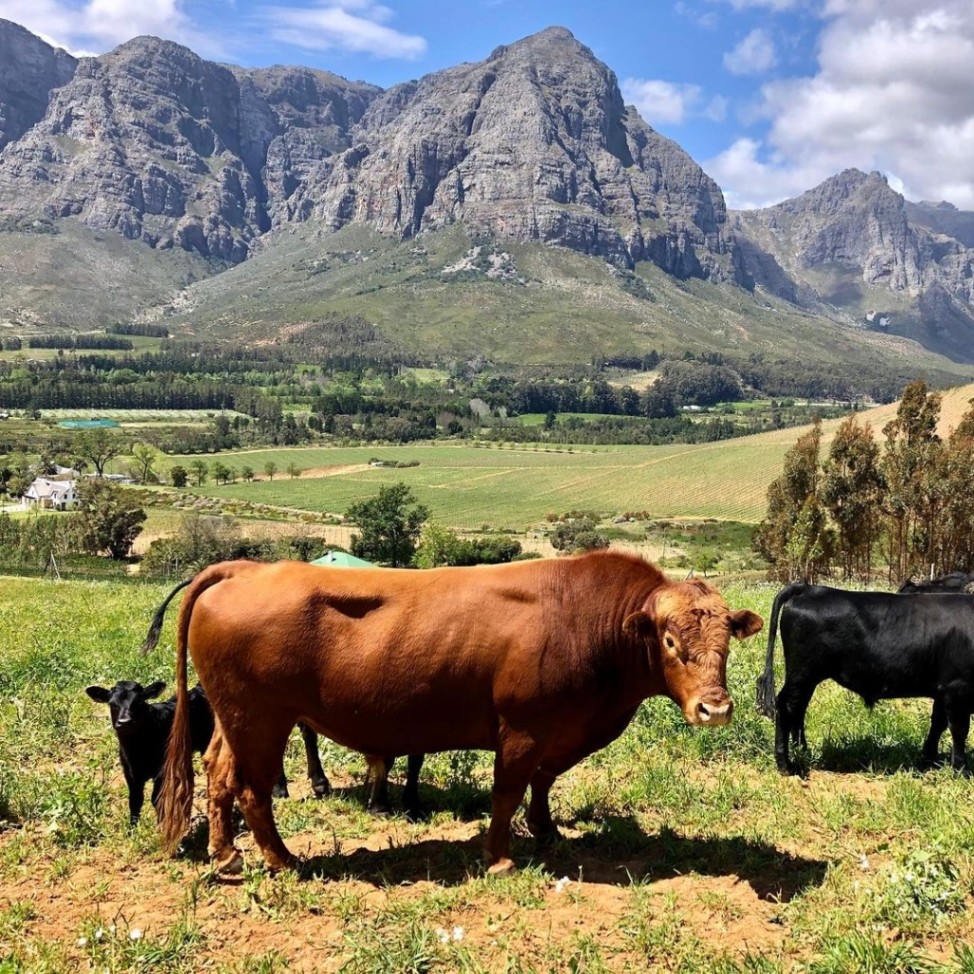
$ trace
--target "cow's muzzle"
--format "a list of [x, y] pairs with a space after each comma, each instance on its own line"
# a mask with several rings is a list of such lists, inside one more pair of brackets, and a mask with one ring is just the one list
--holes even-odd
[[700, 698], [696, 698], [690, 702], [685, 711], [685, 715], [688, 722], [693, 725], [720, 726], [729, 724], [731, 720], [733, 711], [733, 701], [728, 698], [721, 701], [707, 701]]

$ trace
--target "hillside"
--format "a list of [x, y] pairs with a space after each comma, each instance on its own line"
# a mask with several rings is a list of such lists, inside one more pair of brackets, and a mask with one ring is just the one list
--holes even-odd
[[206, 61], [184, 46], [154, 37], [137, 37], [98, 57], [72, 58], [7, 20], [0, 24], [0, 332], [29, 337], [34, 330], [93, 329], [134, 319], [170, 320], [176, 333], [251, 343], [304, 327], [326, 313], [359, 316], [385, 345], [433, 360], [472, 359], [521, 363], [578, 363], [597, 356], [717, 352], [741, 363], [755, 356], [820, 367], [841, 363], [869, 385], [879, 372], [899, 383], [919, 373], [934, 385], [957, 383], [974, 375], [971, 215], [930, 203], [908, 204], [878, 176], [849, 170], [796, 199], [762, 211], [728, 214], [721, 189], [681, 147], [652, 129], [622, 97], [614, 72], [566, 29], [553, 26], [464, 63], [385, 90], [303, 67], [235, 68]]
[[898, 387], [920, 374], [936, 385], [958, 384], [974, 375], [974, 368], [927, 351], [913, 341], [852, 329], [765, 293], [697, 279], [680, 281], [651, 264], [641, 263], [631, 272], [564, 248], [471, 239], [461, 226], [402, 242], [353, 226], [331, 235], [304, 225], [281, 236], [245, 264], [184, 289], [175, 301], [146, 318], [166, 323], [174, 333], [234, 339], [243, 332], [255, 339], [270, 340], [284, 326], [298, 330], [332, 313], [360, 316], [397, 348], [416, 355], [463, 361], [476, 358], [502, 364], [587, 363], [596, 355], [643, 355], [652, 350], [673, 355], [718, 350], [733, 362], [757, 358], [831, 365], [861, 378], [864, 390], [879, 374], [895, 376]]

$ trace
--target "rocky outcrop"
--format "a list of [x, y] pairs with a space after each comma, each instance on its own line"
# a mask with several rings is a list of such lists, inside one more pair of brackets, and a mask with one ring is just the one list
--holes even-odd
[[857, 324], [916, 339], [926, 346], [966, 361], [974, 360], [974, 251], [968, 242], [974, 238], [974, 216], [943, 204], [909, 204], [880, 174], [848, 169], [798, 197], [761, 210], [732, 212], [731, 221], [747, 272], [757, 284], [782, 297], [816, 310], [825, 304], [846, 312]]
[[51, 91], [67, 83], [73, 75], [77, 63], [76, 59], [61, 49], [55, 49], [18, 25], [4, 20], [0, 20], [0, 151], [9, 143], [17, 140], [44, 116]]
[[733, 244], [723, 234], [726, 215], [722, 193], [683, 150], [645, 125], [633, 108], [625, 108], [615, 76], [565, 29], [551, 28], [515, 44], [497, 49], [482, 63], [462, 65], [389, 90], [375, 100], [354, 132], [356, 144], [337, 159], [333, 169], [300, 189], [307, 216], [336, 229], [348, 223], [366, 222], [383, 232], [410, 236], [461, 220], [470, 230], [518, 240], [538, 240], [627, 263], [650, 259], [677, 277], [725, 277]]
[[142, 36], [101, 57], [80, 59], [69, 81], [53, 91], [44, 116], [0, 154], [0, 215], [10, 218], [77, 218], [93, 229], [115, 231], [158, 248], [178, 247], [226, 262], [244, 261], [254, 240], [269, 229], [308, 166], [347, 146], [347, 133], [378, 89], [345, 83], [328, 73], [282, 68], [246, 73], [204, 61], [183, 46]]
[[[565, 29], [553, 28], [493, 52], [483, 63], [460, 65], [386, 91], [303, 68], [238, 69], [207, 63], [182, 46], [154, 38], [140, 37], [99, 58], [83, 58], [62, 78], [36, 83], [36, 105], [51, 91], [45, 110], [26, 115], [0, 156], [0, 217], [72, 219], [159, 247], [179, 247], [228, 262], [244, 261], [256, 239], [294, 222], [317, 221], [330, 230], [358, 222], [404, 238], [461, 221], [473, 232], [557, 244], [626, 264], [650, 259], [675, 276], [720, 279], [735, 276], [737, 264], [721, 191], [679, 146], [657, 134], [623, 103], [615, 76]], [[0, 85], [0, 100], [14, 89]], [[0, 39], [11, 31], [0, 23]]]

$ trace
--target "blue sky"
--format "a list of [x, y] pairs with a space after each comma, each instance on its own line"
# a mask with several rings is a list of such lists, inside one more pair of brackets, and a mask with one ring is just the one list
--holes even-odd
[[799, 194], [846, 167], [881, 171], [907, 199], [945, 200], [974, 211], [974, 0], [562, 0], [558, 4], [531, 0], [105, 0], [0, 0], [0, 14], [75, 54], [99, 54], [138, 34], [151, 34], [182, 42], [204, 57], [249, 66], [298, 63], [387, 87], [463, 61], [483, 61], [493, 48], [556, 24], [566, 27], [616, 73], [625, 96], [651, 125], [683, 146], [721, 186], [731, 208], [762, 206]]

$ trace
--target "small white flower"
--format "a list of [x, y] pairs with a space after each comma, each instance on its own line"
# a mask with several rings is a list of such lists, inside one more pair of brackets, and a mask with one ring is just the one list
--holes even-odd
[[88, 941], [86, 937], [82, 936], [77, 940], [77, 946], [82, 948], [86, 946]]
[[440, 927], [435, 929], [435, 934], [440, 943], [445, 943], [449, 942], [450, 938], [449, 933], [444, 929]]
[[868, 859], [866, 855], [862, 854], [859, 860], [859, 866], [861, 870], [866, 871], [870, 870], [870, 864]]
[[464, 936], [464, 928], [461, 926], [454, 926], [452, 933], [452, 941], [458, 942], [462, 940]]
[[94, 933], [94, 937], [96, 941], [101, 941], [104, 935], [104, 931], [102, 928], [98, 928]]
[[137, 941], [143, 938], [143, 931], [139, 928], [132, 928], [129, 933], [130, 940]]
[[567, 876], [565, 876], [555, 882], [554, 889], [556, 893], [560, 893], [564, 891], [567, 886], [571, 881]]

